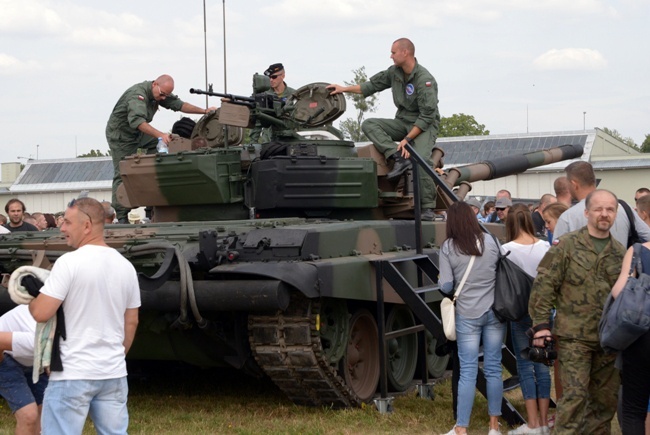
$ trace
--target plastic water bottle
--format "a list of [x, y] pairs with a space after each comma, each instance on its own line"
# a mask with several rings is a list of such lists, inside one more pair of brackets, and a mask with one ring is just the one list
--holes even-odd
[[166, 143], [164, 142], [162, 137], [159, 137], [158, 139], [157, 150], [158, 153], [162, 153], [167, 154], [168, 152], [168, 147]]

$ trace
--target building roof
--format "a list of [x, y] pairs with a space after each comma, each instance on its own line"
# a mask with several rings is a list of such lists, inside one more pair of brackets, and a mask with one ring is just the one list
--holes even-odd
[[82, 158], [47, 160], [29, 160], [20, 175], [8, 190], [13, 193], [20, 193], [50, 191], [90, 190], [103, 189], [111, 189], [113, 176], [113, 165], [111, 157], [94, 157], [92, 158]]

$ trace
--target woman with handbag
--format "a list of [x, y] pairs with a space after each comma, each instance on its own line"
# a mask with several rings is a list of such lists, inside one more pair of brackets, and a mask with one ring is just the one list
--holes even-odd
[[[510, 323], [513, 346], [517, 362], [517, 369], [527, 414], [527, 422], [516, 429], [508, 432], [508, 435], [531, 434], [546, 434], [550, 432], [547, 423], [550, 400], [551, 381], [549, 367], [542, 363], [533, 362], [521, 355], [522, 350], [529, 347], [529, 339], [525, 332], [533, 326], [531, 317], [527, 313], [524, 318]], [[516, 204], [509, 210], [506, 222], [506, 238], [509, 242], [503, 245], [503, 249], [510, 252], [507, 258], [516, 264], [525, 272], [534, 278], [537, 274], [537, 266], [550, 247], [547, 241], [539, 240], [535, 235], [532, 217], [527, 207], [522, 204]]]
[[[622, 401], [622, 433], [626, 435], [645, 435], [645, 423], [647, 414], [650, 409], [648, 403], [650, 396], [650, 330], [622, 351], [622, 369], [621, 376], [623, 396]], [[630, 247], [627, 251], [622, 263], [621, 272], [618, 279], [612, 289], [612, 298], [618, 297], [626, 284], [631, 266], [633, 254], [633, 247]], [[641, 248], [641, 263], [643, 273], [650, 274], [650, 242], [645, 242]]]
[[[489, 435], [498, 435], [503, 389], [501, 359], [501, 349], [505, 332], [505, 324], [498, 320], [491, 309], [493, 303], [497, 262], [499, 251], [493, 238], [483, 233], [470, 206], [462, 201], [451, 204], [447, 212], [446, 234], [447, 238], [441, 246], [440, 255], [440, 271], [439, 280], [442, 292], [447, 296], [456, 298], [455, 321], [460, 374], [458, 389], [457, 422], [447, 435], [466, 434], [474, 401], [479, 359], [479, 349], [482, 338], [484, 359], [483, 368], [487, 384], [488, 412], [490, 416]], [[467, 273], [471, 261], [471, 270]], [[463, 284], [459, 290], [461, 280]]]

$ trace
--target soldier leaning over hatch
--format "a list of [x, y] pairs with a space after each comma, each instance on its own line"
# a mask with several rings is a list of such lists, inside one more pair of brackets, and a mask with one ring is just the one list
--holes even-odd
[[[269, 77], [271, 88], [263, 93], [270, 94], [284, 102], [295, 90], [287, 85], [284, 80], [285, 76], [285, 70], [282, 63], [276, 63], [269, 66], [264, 72], [265, 76]], [[261, 124], [258, 120], [255, 126], [251, 131], [249, 136], [252, 143], [266, 143], [271, 141], [271, 130], [262, 128]]]
[[127, 223], [128, 209], [124, 207], [117, 201], [116, 194], [117, 189], [122, 182], [119, 169], [119, 163], [123, 157], [134, 154], [139, 147], [148, 153], [156, 151], [157, 140], [160, 136], [167, 145], [170, 141], [170, 135], [155, 128], [150, 124], [159, 107], [190, 114], [205, 114], [217, 109], [213, 107], [204, 109], [183, 101], [172, 93], [174, 89], [174, 79], [168, 75], [162, 75], [153, 81], [146, 81], [132, 86], [124, 92], [116, 104], [109, 118], [106, 129], [106, 136], [111, 152], [114, 168], [114, 175], [112, 189], [112, 203], [117, 213], [117, 219], [122, 223]]
[[[391, 56], [395, 64], [386, 70], [375, 75], [363, 84], [344, 87], [333, 83], [327, 87], [332, 90], [331, 95], [345, 92], [361, 94], [366, 97], [380, 91], [391, 88], [397, 111], [395, 119], [367, 119], [362, 126], [362, 130], [375, 146], [386, 158], [394, 160], [393, 170], [387, 175], [388, 180], [397, 178], [410, 168], [409, 153], [403, 147], [409, 142], [424, 159], [429, 159], [437, 137], [440, 121], [440, 115], [438, 109], [438, 88], [434, 77], [418, 63], [414, 55], [415, 47], [409, 39], [401, 38], [392, 43]], [[432, 179], [421, 170], [420, 173], [422, 220], [435, 220], [434, 210], [436, 197], [435, 186]], [[397, 148], [394, 141], [399, 141]]]

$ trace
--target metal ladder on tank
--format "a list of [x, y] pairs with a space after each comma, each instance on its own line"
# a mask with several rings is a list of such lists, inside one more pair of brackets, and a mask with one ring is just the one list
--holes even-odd
[[[407, 143], [406, 148], [416, 164], [412, 165], [413, 190], [415, 213], [414, 225], [415, 229], [416, 255], [388, 260], [379, 260], [373, 261], [376, 277], [377, 303], [377, 318], [379, 337], [380, 369], [380, 397], [375, 400], [375, 404], [380, 413], [392, 412], [392, 397], [388, 397], [387, 378], [387, 341], [407, 334], [418, 333], [420, 347], [424, 348], [426, 341], [424, 329], [428, 330], [436, 340], [438, 344], [446, 342], [440, 318], [432, 311], [427, 302], [427, 294], [439, 291], [438, 275], [439, 271], [429, 256], [423, 253], [421, 231], [421, 210], [419, 198], [419, 185], [418, 170], [422, 169], [427, 173], [449, 198], [455, 201], [459, 200], [452, 190], [415, 150]], [[386, 280], [418, 319], [421, 324], [399, 330], [386, 332], [383, 280]], [[417, 387], [420, 398], [434, 399], [433, 384], [428, 381], [428, 368], [426, 362], [426, 352], [422, 352], [422, 371], [421, 382]], [[502, 416], [511, 427], [526, 423], [524, 419], [504, 395], [501, 406]], [[406, 262], [412, 262], [417, 268], [417, 285], [413, 286], [399, 270], [397, 265]], [[515, 357], [507, 346], [502, 345], [502, 365], [513, 375], [517, 374]], [[453, 392], [454, 420], [456, 417], [457, 387], [459, 372], [459, 365], [457, 356], [452, 354], [453, 368]], [[487, 398], [487, 386], [483, 369], [479, 367], [476, 386], [483, 396]], [[504, 386], [504, 391], [511, 389]], [[481, 225], [486, 234], [486, 229]]]

